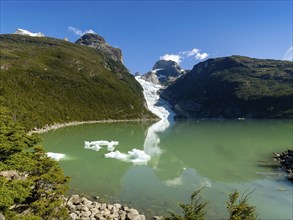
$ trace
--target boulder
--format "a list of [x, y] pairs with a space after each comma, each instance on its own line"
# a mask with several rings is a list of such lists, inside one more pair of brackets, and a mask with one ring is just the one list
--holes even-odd
[[81, 199], [80, 199], [79, 195], [72, 195], [68, 201], [67, 204], [72, 204], [76, 205], [81, 203]]
[[[68, 215], [72, 218], [70, 219], [76, 220], [78, 217], [79, 216], [75, 213], [70, 213], [70, 215]], [[1, 218], [0, 217], [0, 219], [1, 219]]]

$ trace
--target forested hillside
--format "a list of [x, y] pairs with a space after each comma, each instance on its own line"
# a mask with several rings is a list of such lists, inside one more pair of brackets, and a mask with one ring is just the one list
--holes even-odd
[[1, 53], [0, 78], [0, 87], [1, 105], [8, 107], [12, 112], [13, 119], [24, 123], [30, 129], [36, 127], [40, 128], [47, 124], [75, 121], [114, 119], [128, 119], [149, 118], [154, 117], [145, 107], [145, 102], [140, 85], [124, 66], [123, 64], [112, 59], [108, 55], [89, 47], [71, 43], [65, 41], [47, 37], [37, 38], [28, 36], [14, 35], [0, 35], [0, 49]]

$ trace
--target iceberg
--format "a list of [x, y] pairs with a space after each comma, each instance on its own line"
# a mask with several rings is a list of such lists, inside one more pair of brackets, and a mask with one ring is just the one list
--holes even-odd
[[146, 165], [148, 160], [150, 160], [151, 157], [144, 152], [144, 151], [133, 148], [135, 149], [130, 150], [132, 151], [128, 151], [128, 154], [121, 153], [121, 152], [117, 150], [117, 151], [112, 152], [105, 154], [105, 158], [111, 158], [116, 159], [127, 162], [131, 162], [135, 165], [139, 165], [144, 164]]
[[87, 149], [91, 149], [97, 151], [99, 151], [102, 147], [100, 146], [107, 146], [107, 150], [109, 151], [113, 151], [115, 148], [119, 143], [118, 141], [110, 141], [101, 140], [97, 141], [91, 141], [93, 142], [85, 141], [84, 144], [84, 148]]
[[35, 37], [44, 37], [46, 36], [42, 33], [41, 32], [35, 33], [30, 32], [30, 31], [18, 28], [17, 28], [15, 33], [13, 34], [23, 35]]
[[51, 158], [57, 161], [58, 161], [65, 156], [65, 154], [59, 153], [47, 152], [46, 155]]

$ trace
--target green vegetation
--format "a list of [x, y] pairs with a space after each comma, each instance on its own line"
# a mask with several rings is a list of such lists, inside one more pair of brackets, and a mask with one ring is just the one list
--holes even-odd
[[211, 117], [238, 118], [293, 118], [293, 86], [292, 82], [293, 78], [293, 67], [292, 62], [288, 61], [273, 60], [255, 59], [247, 57], [237, 56], [216, 58], [205, 61], [198, 64], [188, 73], [177, 80], [165, 90], [161, 95], [172, 103], [179, 116], [184, 117], [199, 117], [207, 118]]
[[166, 217], [165, 220], [204, 220], [204, 217], [206, 213], [206, 210], [207, 202], [200, 202], [200, 198], [198, 195], [201, 191], [202, 189], [195, 191], [191, 196], [191, 200], [190, 204], [186, 204], [180, 203], [179, 205], [183, 210], [184, 215], [183, 217], [179, 215], [173, 213], [169, 213], [171, 214], [171, 217]]
[[144, 99], [141, 86], [122, 64], [113, 60], [106, 55], [92, 48], [52, 38], [36, 38], [27, 36], [13, 35], [0, 35], [0, 57], [1, 61], [0, 68], [0, 96], [4, 97], [1, 105], [8, 107], [11, 110], [13, 119], [22, 122], [28, 130], [36, 127], [40, 128], [48, 124], [77, 121], [116, 119], [124, 119], [155, 118], [144, 106]]
[[0, 171], [0, 212], [8, 219], [51, 219], [55, 218], [62, 219], [68, 219], [68, 214], [66, 209], [62, 206], [63, 202], [63, 196], [67, 189], [68, 178], [65, 177], [58, 163], [47, 157], [43, 149], [36, 145], [39, 140], [38, 136], [34, 135], [27, 135], [24, 127], [13, 121], [9, 114], [10, 113], [6, 108], [0, 107]]
[[252, 193], [250, 193], [246, 195], [238, 201], [238, 205], [237, 202], [237, 200], [239, 196], [239, 194], [236, 190], [235, 192], [230, 194], [229, 197], [229, 202], [227, 202], [227, 207], [229, 214], [229, 219], [227, 220], [256, 220], [257, 218], [256, 210], [254, 206], [252, 206], [247, 203], [248, 199], [248, 196]]
[[[252, 192], [246, 195], [237, 202], [238, 196], [239, 198], [239, 193], [236, 191], [229, 195], [229, 200], [227, 203], [227, 208], [229, 215], [229, 216], [228, 220], [257, 220], [257, 216], [255, 207], [248, 204], [247, 202], [249, 198], [249, 196]], [[190, 204], [182, 204], [181, 202], [180, 206], [183, 210], [183, 216], [178, 215], [170, 212], [171, 216], [172, 217], [166, 217], [163, 219], [168, 220], [204, 220], [206, 212], [207, 202], [200, 202], [201, 198], [199, 197], [199, 193], [200, 193], [202, 189], [195, 191], [191, 196], [191, 200]]]

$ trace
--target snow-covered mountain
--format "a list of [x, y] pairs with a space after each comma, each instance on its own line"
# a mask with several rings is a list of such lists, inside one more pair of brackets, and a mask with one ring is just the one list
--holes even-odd
[[17, 28], [15, 33], [13, 34], [23, 35], [35, 37], [44, 37], [46, 36], [42, 33], [41, 32], [33, 33], [27, 30], [22, 29], [18, 28]]
[[173, 82], [174, 81], [179, 77], [185, 73], [186, 71], [182, 69], [181, 68], [176, 62], [169, 60], [168, 61], [164, 60], [160, 60], [156, 62], [151, 71], [148, 72], [143, 75], [142, 78], [143, 79], [150, 82], [157, 84], [166, 86]]

